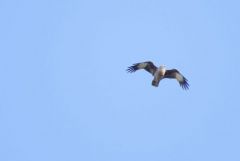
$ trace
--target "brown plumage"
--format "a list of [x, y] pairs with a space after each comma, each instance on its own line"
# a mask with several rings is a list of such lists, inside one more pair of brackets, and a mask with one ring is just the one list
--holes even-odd
[[151, 61], [145, 61], [147, 62], [138, 63], [134, 64], [131, 66], [127, 68], [127, 71], [131, 73], [132, 73], [136, 71], [141, 69], [145, 69], [147, 71], [151, 74], [152, 74], [154, 78], [152, 82], [152, 85], [156, 87], [158, 87], [160, 81], [165, 78], [174, 79], [176, 79], [179, 83], [182, 88], [186, 90], [189, 88], [188, 80], [176, 69], [166, 70], [165, 66], [161, 65], [158, 69]]

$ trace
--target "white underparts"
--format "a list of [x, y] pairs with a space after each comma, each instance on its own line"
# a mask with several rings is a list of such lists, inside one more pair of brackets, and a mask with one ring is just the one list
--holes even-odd
[[166, 70], [164, 67], [165, 66], [160, 66], [154, 74], [154, 78], [152, 84], [152, 85], [157, 86], [158, 86], [159, 83], [162, 78], [164, 77]]

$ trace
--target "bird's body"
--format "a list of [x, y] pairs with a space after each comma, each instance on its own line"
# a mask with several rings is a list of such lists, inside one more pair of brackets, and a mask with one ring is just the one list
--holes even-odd
[[166, 70], [165, 66], [161, 66], [158, 68], [157, 69], [154, 74], [154, 78], [152, 82], [152, 85], [158, 87], [158, 85], [161, 80], [162, 78], [163, 80]]
[[163, 65], [162, 65], [158, 68], [150, 61], [145, 61], [147, 62], [138, 63], [131, 65], [133, 66], [128, 67], [127, 71], [131, 73], [136, 71], [140, 69], [144, 69], [153, 75], [152, 85], [156, 87], [158, 87], [160, 81], [165, 78], [174, 79], [175, 79], [179, 82], [180, 86], [184, 89], [188, 89], [189, 87], [189, 85], [186, 78], [177, 70], [175, 69], [167, 70], [165, 66]]

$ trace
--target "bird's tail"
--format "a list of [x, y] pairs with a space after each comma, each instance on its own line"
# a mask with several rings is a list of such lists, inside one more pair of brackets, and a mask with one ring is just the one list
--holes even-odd
[[153, 78], [152, 84], [153, 86], [158, 87], [159, 83], [159, 81], [158, 81], [154, 79]]

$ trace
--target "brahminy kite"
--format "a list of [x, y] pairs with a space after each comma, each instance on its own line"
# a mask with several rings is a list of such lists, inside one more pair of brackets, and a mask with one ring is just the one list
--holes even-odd
[[152, 85], [156, 87], [158, 87], [160, 81], [165, 78], [174, 79], [176, 79], [179, 83], [181, 87], [185, 90], [187, 90], [189, 87], [188, 80], [176, 69], [167, 70], [165, 66], [163, 65], [162, 65], [158, 68], [150, 61], [145, 61], [147, 62], [137, 63], [136, 63], [129, 67], [127, 69], [128, 72], [132, 73], [140, 69], [144, 69], [149, 72], [149, 73], [153, 75], [154, 79], [152, 81]]

